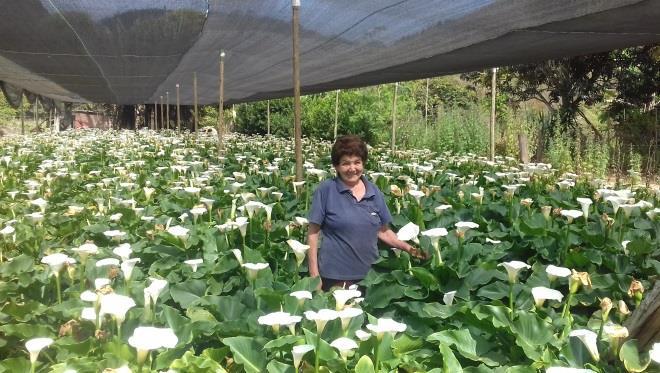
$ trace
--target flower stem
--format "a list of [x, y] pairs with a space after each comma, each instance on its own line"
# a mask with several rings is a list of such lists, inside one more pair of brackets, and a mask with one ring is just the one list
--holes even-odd
[[61, 287], [60, 278], [58, 273], [55, 274], [56, 286], [57, 294], [58, 304], [61, 304], [62, 303], [61, 292]]
[[509, 297], [510, 316], [510, 317], [513, 321], [514, 311], [514, 301], [513, 294], [514, 284], [510, 282]]
[[374, 349], [374, 362], [375, 372], [378, 372], [379, 370], [379, 354], [380, 340], [376, 339], [376, 343]]
[[320, 336], [322, 331], [317, 331], [316, 341], [315, 346], [316, 346], [315, 355], [315, 373], [319, 373], [320, 359], [320, 341], [321, 337]]

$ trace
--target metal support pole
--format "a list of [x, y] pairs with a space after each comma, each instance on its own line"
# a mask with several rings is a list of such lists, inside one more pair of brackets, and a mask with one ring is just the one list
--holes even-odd
[[195, 71], [193, 74], [193, 90], [194, 112], [194, 130], [196, 134], [198, 131], [198, 102], [197, 81], [197, 75]]
[[166, 129], [170, 130], [170, 118], [169, 101], [169, 91], [166, 91]]
[[267, 135], [270, 135], [271, 131], [270, 110], [270, 100], [267, 100]]
[[398, 82], [396, 82], [395, 85], [393, 100], [392, 109], [392, 117], [391, 140], [391, 151], [394, 152], [396, 148], [396, 122], [397, 104], [398, 86]]
[[292, 24], [293, 60], [294, 109], [294, 134], [295, 156], [296, 163], [295, 170], [295, 181], [303, 181], [302, 147], [301, 111], [300, 86], [300, 69], [299, 40], [299, 20], [300, 0], [292, 0]]
[[496, 79], [497, 67], [492, 69], [491, 94], [491, 106], [490, 129], [490, 160], [494, 162], [495, 152], [495, 133], [496, 111]]
[[157, 103], [155, 100], [153, 108], [153, 116], [152, 120], [153, 120], [152, 124], [150, 127], [152, 131], [155, 131], [157, 128]]
[[225, 53], [222, 49], [220, 53], [219, 70], [219, 100], [218, 121], [217, 125], [218, 147], [218, 155], [222, 154], [223, 144], [224, 118], [224, 61]]
[[177, 82], [176, 87], [176, 102], [177, 124], [177, 132], [179, 133], [181, 132], [180, 117], [180, 86]]
[[338, 129], [338, 116], [339, 100], [339, 96], [340, 90], [336, 90], [336, 94], [335, 111], [334, 133], [334, 137], [335, 141], [337, 139]]

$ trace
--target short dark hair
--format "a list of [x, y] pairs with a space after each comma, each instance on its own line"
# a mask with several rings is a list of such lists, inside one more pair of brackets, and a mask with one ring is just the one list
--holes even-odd
[[368, 155], [367, 145], [359, 136], [353, 135], [348, 135], [337, 138], [331, 150], [331, 160], [333, 165], [335, 166], [339, 165], [340, 159], [344, 156], [359, 156], [364, 164], [366, 164]]

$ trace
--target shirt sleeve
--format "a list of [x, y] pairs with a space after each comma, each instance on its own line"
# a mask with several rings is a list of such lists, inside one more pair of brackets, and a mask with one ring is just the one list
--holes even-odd
[[308, 216], [308, 222], [321, 226], [325, 219], [326, 211], [325, 207], [326, 203], [326, 195], [325, 188], [323, 188], [323, 185], [319, 185], [314, 192], [311, 207]]
[[379, 189], [376, 195], [376, 203], [378, 210], [379, 215], [383, 226], [391, 224], [392, 218], [390, 212], [384, 200], [384, 195]]

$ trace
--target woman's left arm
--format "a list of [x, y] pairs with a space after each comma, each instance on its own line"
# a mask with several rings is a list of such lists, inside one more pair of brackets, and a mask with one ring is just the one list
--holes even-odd
[[391, 229], [388, 225], [383, 225], [379, 230], [378, 234], [378, 238], [386, 244], [387, 246], [405, 251], [409, 253], [412, 256], [422, 259], [426, 259], [426, 255], [422, 252], [411, 245], [405, 242], [398, 239], [396, 235]]

